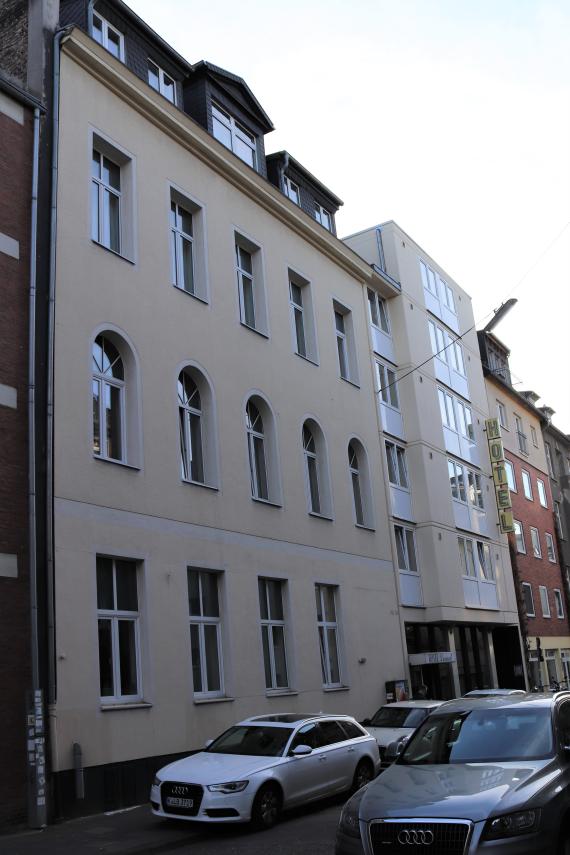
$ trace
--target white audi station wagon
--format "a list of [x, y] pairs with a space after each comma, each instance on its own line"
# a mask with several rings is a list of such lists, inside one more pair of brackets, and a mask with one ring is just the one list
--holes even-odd
[[353, 718], [343, 715], [274, 714], [249, 718], [229, 728], [202, 751], [177, 761], [159, 770], [151, 787], [150, 800], [153, 813], [161, 817], [207, 822], [253, 822], [258, 828], [268, 828], [276, 822], [281, 810], [338, 793], [358, 789], [373, 779], [379, 771], [380, 761], [377, 743]]

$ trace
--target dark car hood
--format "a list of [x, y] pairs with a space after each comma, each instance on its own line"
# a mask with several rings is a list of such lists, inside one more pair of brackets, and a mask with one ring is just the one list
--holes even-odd
[[395, 764], [390, 767], [368, 787], [360, 808], [360, 818], [366, 821], [374, 818], [405, 817], [431, 817], [462, 818], [476, 821], [523, 806], [544, 787], [561, 773], [558, 763], [552, 759], [537, 761], [518, 761], [498, 764], [482, 763], [410, 766]]

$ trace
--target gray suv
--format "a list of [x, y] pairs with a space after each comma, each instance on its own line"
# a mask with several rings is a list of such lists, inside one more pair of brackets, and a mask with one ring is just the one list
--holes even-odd
[[468, 855], [484, 853], [497, 855], [570, 855], [570, 691], [553, 694], [530, 694], [481, 699], [463, 698], [446, 703], [430, 714], [401, 751], [395, 762], [378, 778], [357, 792], [343, 808], [337, 833], [335, 855], [415, 855]]

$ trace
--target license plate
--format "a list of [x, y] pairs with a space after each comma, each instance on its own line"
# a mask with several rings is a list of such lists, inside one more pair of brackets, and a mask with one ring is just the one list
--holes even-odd
[[168, 807], [187, 808], [193, 808], [193, 799], [189, 799], [174, 797], [166, 797], [166, 803]]

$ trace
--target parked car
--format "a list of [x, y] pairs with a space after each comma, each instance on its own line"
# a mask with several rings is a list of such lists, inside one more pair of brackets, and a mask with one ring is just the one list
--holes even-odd
[[388, 855], [399, 852], [462, 855], [489, 853], [496, 855], [569, 855], [570, 851], [570, 691], [556, 694], [524, 694], [483, 699], [460, 698], [432, 712], [407, 743], [396, 761], [376, 780], [356, 793], [343, 808], [337, 832], [336, 855]]
[[480, 689], [472, 690], [464, 694], [463, 697], [477, 697], [481, 698], [490, 697], [514, 695], [523, 695], [527, 694], [524, 690], [518, 689], [487, 688], [489, 689]]
[[430, 712], [440, 706], [445, 701], [424, 699], [404, 701], [387, 704], [379, 708], [371, 719], [364, 719], [361, 723], [376, 740], [379, 747], [382, 769], [389, 765], [385, 759], [386, 748], [392, 741], [403, 741], [409, 738], [415, 730], [425, 719]]
[[151, 787], [150, 800], [153, 813], [157, 816], [206, 822], [241, 822], [251, 820], [259, 828], [268, 828], [276, 822], [281, 810], [344, 791], [357, 790], [375, 777], [381, 767], [377, 743], [351, 716], [277, 714], [249, 718], [229, 728], [202, 751], [172, 763], [159, 770]]

